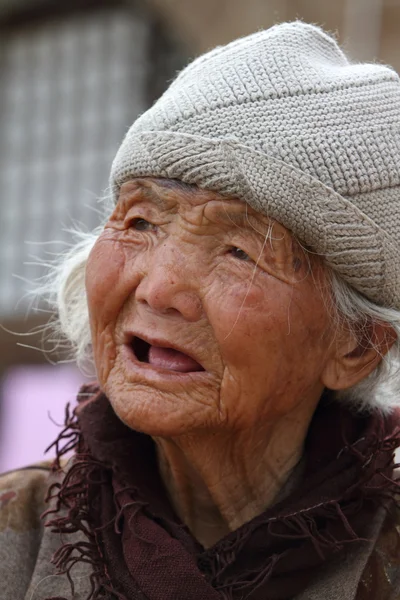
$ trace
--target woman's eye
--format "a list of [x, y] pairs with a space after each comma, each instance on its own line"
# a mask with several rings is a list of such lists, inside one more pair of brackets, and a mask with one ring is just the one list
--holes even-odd
[[230, 252], [233, 257], [238, 259], [241, 260], [246, 261], [251, 260], [248, 254], [239, 248], [237, 247], [232, 247]]
[[152, 230], [156, 227], [154, 225], [146, 220], [141, 218], [136, 218], [138, 219], [133, 220], [130, 226], [132, 228], [137, 231], [147, 231]]

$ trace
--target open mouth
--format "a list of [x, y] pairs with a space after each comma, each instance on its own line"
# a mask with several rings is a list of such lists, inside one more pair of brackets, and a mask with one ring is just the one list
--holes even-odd
[[195, 360], [187, 354], [171, 347], [165, 347], [154, 345], [137, 336], [133, 336], [130, 345], [132, 351], [135, 357], [139, 362], [146, 363], [156, 368], [184, 373], [204, 371], [204, 368]]

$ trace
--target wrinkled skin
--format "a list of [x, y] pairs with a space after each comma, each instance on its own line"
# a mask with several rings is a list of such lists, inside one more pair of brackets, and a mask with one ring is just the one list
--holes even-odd
[[[93, 337], [93, 345], [100, 384], [105, 390], [119, 416], [130, 426], [154, 435], [172, 436], [205, 428], [217, 431], [251, 428], [288, 412], [306, 399], [314, 406], [323, 388], [319, 378], [323, 368], [331, 334], [328, 315], [309, 269], [307, 258], [283, 227], [275, 223], [271, 232], [271, 222], [236, 200], [214, 199], [215, 194], [158, 188], [165, 206], [155, 204], [149, 182], [124, 184], [118, 205], [93, 250], [87, 268], [87, 289]], [[123, 355], [124, 335], [129, 330], [169, 340], [186, 348], [205, 367], [205, 372], [170, 379], [153, 373], [128, 371]], [[138, 217], [154, 225], [146, 231], [136, 231], [133, 224]], [[235, 246], [248, 254], [249, 258], [233, 252]], [[264, 240], [269, 231], [273, 240]]]
[[[326, 281], [322, 261], [306, 253], [282, 225], [270, 221], [238, 200], [166, 180], [138, 179], [123, 184], [116, 207], [93, 249], [87, 265], [86, 280], [94, 355], [99, 381], [118, 416], [129, 426], [156, 438], [165, 481], [177, 510], [205, 546], [259, 512], [274, 499], [300, 457], [308, 425], [328, 379], [340, 380], [339, 355], [352, 350], [349, 339], [338, 336], [326, 298]], [[205, 370], [183, 373], [156, 368], [132, 359], [129, 342], [131, 334], [176, 346], [197, 361]]]

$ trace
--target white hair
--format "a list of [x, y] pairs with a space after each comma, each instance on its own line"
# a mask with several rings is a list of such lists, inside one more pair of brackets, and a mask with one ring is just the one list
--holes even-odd
[[[339, 400], [348, 404], [359, 410], [379, 410], [384, 413], [389, 413], [400, 404], [400, 310], [378, 306], [355, 290], [334, 271], [328, 268], [330, 285], [330, 303], [334, 310], [332, 317], [346, 323], [358, 339], [362, 335], [365, 343], [365, 333], [371, 323], [378, 322], [386, 324], [395, 330], [397, 338], [392, 347], [372, 373], [352, 388], [335, 393]], [[82, 370], [94, 369], [92, 353], [88, 311], [85, 286], [85, 270], [88, 257], [103, 227], [101, 226], [91, 232], [76, 231], [76, 243], [65, 253], [60, 256], [35, 291], [36, 295], [46, 301], [56, 316], [51, 323], [52, 336], [69, 344], [71, 360], [75, 361]], [[370, 339], [366, 343], [372, 343]]]
[[374, 342], [371, 338], [371, 324], [376, 323], [386, 324], [395, 332], [396, 339], [386, 355], [382, 356], [378, 365], [368, 376], [352, 387], [336, 393], [338, 398], [362, 410], [366, 409], [370, 410], [377, 409], [387, 414], [400, 405], [400, 310], [379, 306], [361, 294], [341, 278], [336, 272], [331, 270], [330, 274], [331, 290], [331, 296], [338, 318], [345, 322], [358, 340], [360, 345], [373, 346]]
[[[52, 314], [50, 324], [43, 329], [46, 337], [49, 330], [53, 341], [52, 350], [57, 351], [60, 347], [64, 349], [66, 342], [71, 363], [75, 361], [79, 368], [88, 375], [94, 375], [95, 372], [91, 347], [91, 335], [86, 294], [85, 277], [86, 265], [90, 252], [104, 227], [101, 226], [90, 232], [75, 230], [74, 235], [76, 242], [69, 249], [58, 256], [49, 268], [47, 274], [43, 276], [33, 292], [38, 302], [44, 301], [50, 309]], [[47, 342], [45, 337], [42, 342]]]

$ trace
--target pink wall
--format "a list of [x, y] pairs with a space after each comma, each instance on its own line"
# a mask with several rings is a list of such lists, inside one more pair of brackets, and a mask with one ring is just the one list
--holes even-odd
[[64, 421], [64, 410], [67, 402], [75, 403], [75, 399], [80, 386], [84, 381], [84, 377], [75, 367], [68, 365], [44, 366], [18, 366], [7, 371], [1, 383], [0, 438], [0, 472], [31, 464], [38, 461], [54, 457], [54, 450], [45, 456], [43, 451], [58, 435], [60, 428], [55, 423], [62, 425]]

